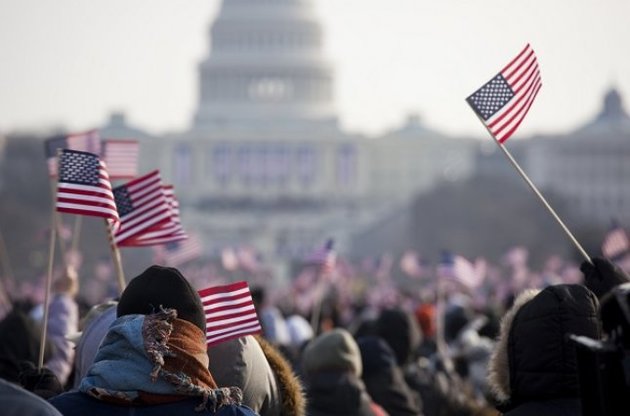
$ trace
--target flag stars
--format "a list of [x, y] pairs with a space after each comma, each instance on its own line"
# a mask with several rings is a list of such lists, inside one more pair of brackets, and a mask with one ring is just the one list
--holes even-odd
[[467, 100], [478, 114], [485, 120], [489, 118], [501, 109], [506, 103], [510, 101], [514, 94], [511, 88], [505, 79], [499, 74], [470, 96]]
[[64, 151], [60, 157], [59, 182], [69, 182], [90, 185], [99, 185], [99, 172], [100, 168], [98, 156], [86, 153]]

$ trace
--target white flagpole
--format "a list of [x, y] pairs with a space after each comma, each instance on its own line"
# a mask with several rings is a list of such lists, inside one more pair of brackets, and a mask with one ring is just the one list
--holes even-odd
[[591, 258], [573, 235], [568, 228], [549, 204], [541, 193], [522, 169], [507, 149], [492, 133], [488, 127], [475, 110], [475, 113], [497, 145], [508, 159], [512, 165], [549, 212], [558, 223], [586, 261], [592, 264]]

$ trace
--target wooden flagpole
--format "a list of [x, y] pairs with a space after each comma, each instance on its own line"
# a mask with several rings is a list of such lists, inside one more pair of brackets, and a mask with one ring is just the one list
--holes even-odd
[[126, 285], [120, 252], [120, 251], [114, 239], [114, 234], [112, 228], [105, 218], [105, 225], [108, 233], [112, 255], [113, 260], [115, 265], [117, 275], [117, 279], [120, 293], [124, 291]]
[[81, 230], [82, 226], [82, 220], [83, 216], [79, 215], [78, 214], [75, 218], [75, 222], [72, 237], [71, 247], [70, 251], [74, 252], [78, 251], [78, 247], [79, 243]]
[[475, 113], [497, 145], [502, 151], [515, 169], [533, 192], [538, 198], [548, 211], [558, 223], [586, 261], [592, 264], [591, 258], [570, 231], [541, 193], [526, 174], [507, 149], [492, 133], [488, 127], [477, 113]]
[[51, 290], [55, 249], [56, 231], [57, 230], [56, 226], [58, 219], [56, 207], [56, 191], [57, 186], [53, 183], [53, 201], [51, 219], [51, 224], [49, 248], [48, 268], [47, 272], [45, 292], [43, 321], [41, 328], [39, 357], [38, 360], [38, 369], [41, 370], [43, 366], [45, 348], [49, 313], [50, 296]]

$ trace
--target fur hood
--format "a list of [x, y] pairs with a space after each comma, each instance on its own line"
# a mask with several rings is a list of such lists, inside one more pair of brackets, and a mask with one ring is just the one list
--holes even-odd
[[602, 336], [598, 315], [598, 301], [594, 294], [583, 285], [563, 284], [546, 287], [543, 291], [529, 290], [518, 296], [513, 306], [503, 318], [499, 336], [489, 364], [489, 385], [492, 392], [500, 402], [512, 407], [526, 402], [579, 397], [579, 389], [575, 348], [568, 339], [568, 334], [583, 335], [597, 340]]

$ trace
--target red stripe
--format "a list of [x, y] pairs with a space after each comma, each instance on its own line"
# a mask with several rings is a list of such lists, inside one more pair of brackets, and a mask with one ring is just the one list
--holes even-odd
[[529, 42], [520, 53], [511, 61], [499, 72], [502, 73], [504, 72], [518, 60], [527, 50], [530, 46]]
[[211, 335], [214, 331], [218, 331], [224, 329], [230, 328], [236, 325], [246, 324], [253, 323], [251, 324], [258, 323], [258, 319], [257, 316], [252, 316], [252, 317], [248, 319], [244, 319], [243, 321], [236, 322], [215, 326], [207, 325], [207, 329], [206, 330], [208, 335]]
[[[505, 68], [501, 71], [501, 75], [502, 73], [505, 79], [510, 79], [513, 75], [516, 72], [526, 63], [534, 52], [533, 50], [530, 50], [529, 54], [528, 54], [526, 59], [525, 59], [520, 63], [519, 63], [517, 67], [512, 70], [508, 75], [504, 75], [504, 71], [508, 69], [511, 64], [517, 61], [518, 57], [514, 60]], [[518, 56], [520, 57], [521, 55], [524, 51]]]
[[531, 79], [540, 75], [540, 72], [537, 64], [535, 70], [530, 72], [525, 82], [522, 83], [518, 88], [519, 89], [514, 90], [515, 95], [518, 95], [521, 90], [531, 83]]
[[[523, 100], [525, 100], [531, 94], [531, 90], [535, 87], [536, 83], [540, 80], [540, 76], [534, 81], [536, 82], [531, 83], [527, 91], [518, 98], [515, 102], [511, 104], [509, 108], [502, 112], [502, 114], [490, 123], [488, 125], [489, 128], [492, 129], [500, 122], [506, 117], [511, 114], [513, 110], [519, 106]], [[510, 123], [514, 116], [500, 128], [496, 131], [493, 130], [493, 133], [499, 133], [504, 127]]]
[[230, 292], [248, 287], [247, 281], [240, 281], [238, 282], [221, 286], [217, 286], [204, 289], [199, 291], [199, 295], [202, 297], [214, 294]]
[[[493, 134], [497, 135], [503, 131], [506, 128], [511, 125], [514, 120], [519, 117], [527, 106], [532, 104], [530, 102], [532, 96], [534, 92], [533, 90], [528, 90], [526, 94], [524, 94], [520, 97], [519, 101], [525, 100], [522, 104], [515, 108], [516, 111], [511, 112], [511, 117], [506, 121], [498, 128], [492, 130]], [[535, 89], [540, 83], [540, 78], [539, 76], [532, 85], [532, 89], [536, 90]]]
[[245, 329], [232, 333], [229, 335], [226, 334], [219, 337], [208, 338], [207, 345], [211, 346], [233, 339], [242, 337], [248, 335], [258, 334], [262, 332], [262, 327], [256, 327], [249, 330]]
[[[204, 306], [210, 306], [214, 304], [219, 302], [232, 301], [238, 300], [252, 296], [251, 295], [248, 291], [240, 294], [228, 296], [211, 300], [203, 300], [202, 302]], [[207, 295], [200, 295], [201, 298], [207, 297], [209, 295], [205, 294]]]
[[60, 212], [75, 214], [92, 216], [96, 216], [105, 218], [109, 218], [115, 220], [117, 220], [117, 218], [102, 212], [89, 210], [88, 208], [84, 209], [72, 208], [73, 209], [67, 208], [57, 208], [57, 211]]
[[532, 60], [525, 70], [522, 71], [514, 81], [510, 81], [509, 78], [507, 79], [510, 86], [514, 86], [518, 83], [521, 78], [527, 74], [532, 67], [533, 65], [537, 64], [536, 58], [534, 56], [534, 60]]
[[537, 88], [528, 104], [524, 113], [521, 118], [512, 129], [510, 129], [506, 135], [502, 136], [499, 140], [500, 143], [502, 143], [508, 139], [514, 132], [519, 126], [528, 112], [541, 87], [542, 87], [542, 83], [539, 83]]
[[[218, 308], [214, 308], [209, 310], [205, 309], [205, 313], [208, 318], [214, 320], [221, 319], [225, 319], [222, 317], [232, 315], [230, 314], [223, 315], [220, 317], [210, 317], [211, 314], [234, 310], [254, 306], [251, 296], [249, 296], [249, 301], [244, 302], [234, 305], [226, 305]], [[240, 312], [233, 312], [237, 314], [247, 313], [242, 311]]]

